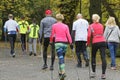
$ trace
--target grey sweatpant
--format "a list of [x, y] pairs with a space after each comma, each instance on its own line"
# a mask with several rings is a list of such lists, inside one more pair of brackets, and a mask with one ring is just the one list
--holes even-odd
[[29, 38], [29, 51], [35, 53], [36, 55], [36, 48], [37, 38]]

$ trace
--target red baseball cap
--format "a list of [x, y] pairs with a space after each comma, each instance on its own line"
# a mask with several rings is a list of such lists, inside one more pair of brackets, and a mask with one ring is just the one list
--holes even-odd
[[52, 14], [52, 11], [51, 10], [47, 10], [46, 9], [45, 14], [48, 15]]

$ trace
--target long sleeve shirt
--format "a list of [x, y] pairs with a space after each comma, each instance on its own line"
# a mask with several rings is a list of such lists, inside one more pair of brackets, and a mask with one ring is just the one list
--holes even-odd
[[50, 40], [50, 42], [52, 42], [54, 37], [55, 37], [55, 42], [63, 42], [68, 43], [68, 41], [71, 45], [72, 41], [71, 36], [69, 32], [69, 29], [67, 25], [60, 22], [57, 23], [52, 26], [52, 30]]
[[98, 23], [93, 23], [89, 26], [88, 31], [88, 38], [87, 43], [89, 46], [91, 38], [92, 36], [92, 43], [105, 42], [106, 41], [104, 35], [103, 37], [104, 28], [102, 24]]
[[44, 34], [44, 38], [49, 38], [51, 34], [51, 29], [53, 24], [57, 22], [58, 21], [54, 18], [50, 16], [47, 16], [41, 20], [40, 25], [40, 29], [39, 33], [40, 35], [40, 39], [42, 39], [42, 35]]

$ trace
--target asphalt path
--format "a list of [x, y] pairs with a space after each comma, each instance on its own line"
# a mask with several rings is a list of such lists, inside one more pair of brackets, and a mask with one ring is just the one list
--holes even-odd
[[[59, 80], [58, 75], [58, 59], [56, 58], [54, 67], [54, 71], [50, 71], [49, 68], [47, 70], [43, 70], [41, 69], [43, 64], [43, 62], [42, 58], [39, 54], [35, 57], [36, 56], [29, 56], [27, 52], [27, 55], [22, 55], [22, 54], [21, 50], [16, 49], [16, 57], [14, 58], [11, 57], [9, 51], [10, 53], [9, 48], [0, 48], [0, 80]], [[93, 79], [90, 79], [89, 76], [89, 68], [84, 66], [85, 65], [83, 62], [82, 68], [77, 68], [76, 66], [76, 62], [73, 58], [71, 59], [66, 59], [65, 64], [66, 64], [65, 68], [67, 76], [65, 79], [66, 80], [78, 80], [79, 77], [79, 80], [102, 80], [100, 79], [101, 75], [101, 66], [99, 63], [97, 66], [97, 71], [96, 73], [97, 77]], [[104, 80], [120, 80], [120, 70], [113, 70], [109, 69], [109, 67], [108, 65], [106, 72], [106, 79]], [[48, 66], [50, 66], [50, 58], [48, 58]], [[78, 72], [78, 76], [77, 74]]]

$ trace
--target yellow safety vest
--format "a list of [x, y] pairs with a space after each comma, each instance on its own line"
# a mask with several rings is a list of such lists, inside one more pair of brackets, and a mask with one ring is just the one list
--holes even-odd
[[28, 30], [29, 25], [27, 21], [23, 20], [18, 22], [19, 26], [19, 33], [22, 34], [26, 34]]
[[32, 23], [29, 27], [30, 30], [29, 35], [30, 38], [38, 38], [39, 26], [38, 25], [34, 25]]

